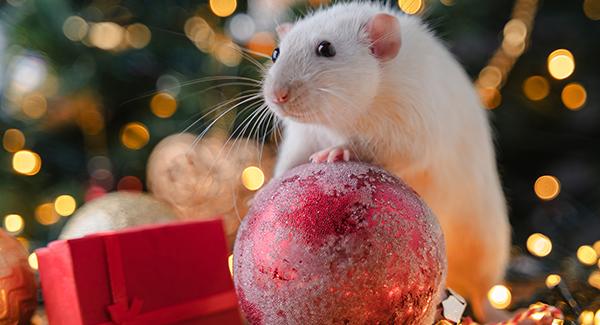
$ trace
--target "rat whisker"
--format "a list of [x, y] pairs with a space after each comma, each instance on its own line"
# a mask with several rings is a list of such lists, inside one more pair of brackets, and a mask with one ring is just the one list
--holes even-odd
[[[250, 91], [250, 93], [248, 94], [241, 95], [235, 98], [227, 100], [216, 105], [211, 108], [204, 114], [198, 118], [196, 120], [183, 130], [182, 129], [181, 133], [189, 132], [188, 131], [203, 120], [204, 118], [223, 107], [233, 103], [239, 100], [247, 99], [248, 98], [255, 97], [260, 95], [259, 93], [254, 91]], [[240, 93], [241, 94], [246, 92], [247, 93], [249, 91], [245, 91]]]

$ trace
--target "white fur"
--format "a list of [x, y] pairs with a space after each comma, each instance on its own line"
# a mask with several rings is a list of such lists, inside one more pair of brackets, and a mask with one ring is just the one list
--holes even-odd
[[[497, 171], [489, 123], [472, 84], [459, 64], [418, 18], [404, 15], [383, 6], [366, 2], [336, 4], [298, 21], [280, 42], [280, 57], [265, 76], [264, 95], [271, 109], [284, 120], [285, 131], [276, 168], [276, 175], [305, 162], [313, 152], [332, 146], [348, 146], [359, 159], [380, 165], [399, 176], [420, 194], [438, 217], [445, 234], [449, 264], [448, 285], [469, 298], [478, 316], [484, 317], [483, 305], [488, 288], [502, 281], [509, 255], [510, 233], [505, 201]], [[387, 62], [380, 62], [371, 55], [364, 27], [370, 18], [382, 11], [397, 16], [401, 27], [401, 47], [397, 58]], [[287, 86], [291, 88], [290, 101], [281, 107], [271, 100], [274, 87]], [[324, 40], [331, 42], [338, 52], [333, 58], [318, 57], [315, 53], [317, 45]]]

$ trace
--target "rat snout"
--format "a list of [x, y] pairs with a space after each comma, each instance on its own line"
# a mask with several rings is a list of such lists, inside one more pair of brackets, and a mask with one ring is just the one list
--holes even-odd
[[282, 87], [278, 87], [274, 88], [273, 93], [273, 101], [277, 104], [281, 104], [285, 103], [289, 100], [290, 96], [290, 88], [287, 86], [280, 86]]

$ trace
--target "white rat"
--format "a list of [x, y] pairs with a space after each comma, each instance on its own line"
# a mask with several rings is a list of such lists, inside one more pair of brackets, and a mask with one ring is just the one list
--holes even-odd
[[502, 281], [509, 257], [510, 233], [506, 204], [497, 170], [490, 125], [471, 81], [455, 59], [418, 17], [404, 15], [382, 5], [363, 1], [352, 3], [339, 3], [316, 12], [293, 24], [283, 24], [278, 27], [280, 43], [271, 56], [274, 62], [264, 76], [263, 95], [271, 110], [284, 122], [284, 134], [275, 171], [277, 175], [310, 159], [316, 162], [356, 159], [380, 165], [400, 177], [418, 192], [438, 217], [445, 235], [449, 266], [447, 285], [468, 298], [476, 315], [482, 320], [495, 318], [486, 298], [489, 289]]

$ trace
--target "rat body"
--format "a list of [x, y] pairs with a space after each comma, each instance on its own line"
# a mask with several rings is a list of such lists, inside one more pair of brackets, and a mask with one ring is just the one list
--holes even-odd
[[340, 3], [319, 11], [293, 24], [279, 26], [280, 46], [273, 54], [274, 63], [265, 75], [263, 94], [270, 108], [284, 121], [284, 132], [275, 171], [277, 175], [312, 158], [316, 162], [348, 159], [352, 156], [381, 166], [398, 176], [417, 191], [437, 216], [444, 232], [449, 266], [447, 285], [467, 297], [479, 319], [491, 319], [489, 312], [485, 307], [487, 290], [502, 281], [509, 257], [510, 233], [506, 205], [497, 170], [490, 125], [473, 86], [462, 68], [442, 44], [417, 17], [403, 15], [387, 7], [369, 2]]

